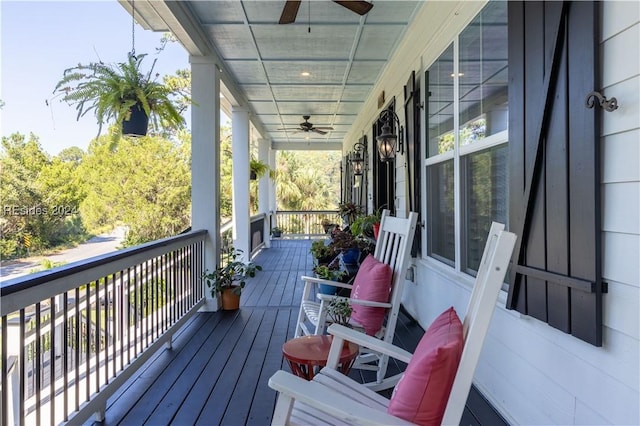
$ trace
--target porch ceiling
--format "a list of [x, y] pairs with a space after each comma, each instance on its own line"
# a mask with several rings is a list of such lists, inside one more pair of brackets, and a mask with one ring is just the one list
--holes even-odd
[[[231, 1], [136, 1], [135, 3], [136, 18], [145, 28], [157, 31], [172, 31], [192, 55], [214, 54], [222, 64], [222, 82], [225, 87], [224, 94], [233, 105], [247, 105], [252, 113], [252, 121], [263, 137], [280, 146], [302, 142], [316, 144], [341, 143], [402, 37], [408, 24], [424, 1], [372, 1], [374, 8], [362, 17], [329, 0], [302, 1], [295, 23], [284, 25], [277, 24], [286, 1], [239, 0]], [[295, 130], [304, 121], [302, 115], [310, 115], [313, 126], [334, 128], [323, 135]], [[131, 0], [118, 0], [131, 13]]]

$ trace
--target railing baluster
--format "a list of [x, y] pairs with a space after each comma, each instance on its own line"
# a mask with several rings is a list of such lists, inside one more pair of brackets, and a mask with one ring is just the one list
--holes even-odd
[[41, 398], [42, 378], [41, 376], [43, 363], [41, 357], [41, 347], [42, 343], [41, 338], [41, 305], [39, 301], [35, 305], [35, 350], [34, 357], [36, 365], [35, 373], [36, 417], [36, 424], [41, 425]]
[[56, 368], [56, 341], [55, 336], [56, 310], [55, 297], [51, 297], [49, 302], [50, 304], [50, 315], [49, 319], [50, 325], [50, 335], [49, 358], [50, 376], [49, 374], [50, 382], [49, 386], [50, 412], [50, 425], [56, 425], [55, 416], [55, 394]]
[[91, 283], [87, 283], [86, 286], [85, 313], [85, 336], [84, 340], [85, 348], [85, 356], [84, 361], [85, 369], [84, 373], [85, 387], [85, 394], [84, 401], [89, 400], [90, 392], [90, 379], [89, 381], [90, 373], [90, 357], [91, 335], [90, 331], [91, 329], [90, 298], [90, 293]]
[[[45, 280], [30, 287], [22, 285], [16, 289], [7, 290], [13, 283], [1, 288], [3, 309], [8, 304], [12, 309], [5, 309], [0, 317], [0, 366], [3, 376], [0, 380], [0, 424], [58, 424], [62, 422], [73, 422], [76, 414], [85, 403], [100, 397], [100, 393], [111, 388], [120, 372], [129, 366], [158, 339], [167, 339], [177, 321], [187, 314], [191, 315], [204, 296], [204, 289], [200, 282], [203, 266], [205, 232], [199, 231], [182, 244], [175, 244], [166, 250], [104, 273], [94, 274], [91, 268], [104, 270], [103, 264], [80, 271], [70, 268], [62, 273], [55, 271], [56, 287], [69, 284], [58, 293], [50, 292]], [[11, 338], [14, 320], [16, 325], [15, 337]], [[15, 344], [13, 338], [19, 338], [20, 344]], [[10, 358], [18, 352], [15, 362]], [[27, 277], [26, 281], [40, 279]], [[176, 241], [186, 239], [181, 235]]]
[[1, 332], [0, 330], [2, 363], [1, 367], [2, 371], [1, 385], [2, 393], [2, 398], [0, 410], [0, 423], [4, 425], [8, 425], [8, 403], [9, 395], [14, 390], [9, 388], [8, 381], [8, 362], [9, 358], [7, 349], [8, 331], [7, 316], [2, 314], [1, 321]]
[[80, 374], [81, 342], [81, 338], [80, 334], [81, 330], [80, 317], [80, 287], [75, 288], [75, 298], [74, 302], [75, 306], [74, 325], [75, 333], [74, 340], [75, 346], [74, 351], [75, 355], [74, 366], [75, 396], [74, 407], [74, 411], [79, 410], [80, 400]]
[[67, 422], [69, 412], [68, 410], [69, 398], [68, 394], [69, 390], [69, 376], [68, 372], [69, 366], [69, 343], [70, 339], [69, 334], [69, 313], [68, 302], [69, 304], [68, 292], [63, 293], [63, 322], [62, 326], [63, 335], [63, 339], [61, 343], [62, 354], [63, 384], [63, 420]]
[[25, 378], [27, 375], [26, 371], [27, 365], [27, 355], [24, 342], [25, 342], [26, 332], [26, 320], [25, 309], [21, 309], [19, 317], [20, 317], [19, 325], [20, 343], [19, 363], [20, 373], [19, 405], [18, 415], [20, 424], [23, 424], [26, 416], [25, 399], [26, 401], [26, 382]]

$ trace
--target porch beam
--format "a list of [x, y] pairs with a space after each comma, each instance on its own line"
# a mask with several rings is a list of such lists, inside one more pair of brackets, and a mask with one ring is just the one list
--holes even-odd
[[342, 151], [343, 146], [342, 142], [271, 142], [271, 150], [281, 151], [279, 150], [286, 151]]

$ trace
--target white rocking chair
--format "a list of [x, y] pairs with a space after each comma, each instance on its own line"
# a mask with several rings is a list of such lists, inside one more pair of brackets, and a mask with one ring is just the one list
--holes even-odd
[[[390, 266], [392, 272], [391, 283], [391, 288], [388, 301], [383, 302], [346, 298], [350, 304], [387, 309], [385, 326], [375, 335], [382, 340], [391, 343], [394, 336], [401, 300], [404, 283], [410, 257], [410, 251], [414, 236], [418, 214], [412, 211], [406, 219], [390, 216], [388, 210], [383, 210], [380, 229], [373, 258]], [[313, 334], [324, 334], [327, 325], [327, 311], [330, 301], [337, 296], [318, 294], [314, 291], [317, 284], [325, 284], [350, 289], [352, 285], [303, 275], [302, 279], [305, 284], [294, 337]], [[385, 380], [388, 363], [388, 355], [362, 351], [352, 368], [357, 369], [376, 371], [376, 380], [366, 385], [377, 391], [393, 387], [399, 377], [394, 380]], [[351, 323], [355, 328], [359, 328], [359, 324]]]
[[[334, 336], [326, 367], [309, 382], [284, 371], [278, 371], [269, 379], [269, 386], [279, 393], [272, 421], [272, 425], [307, 424], [376, 424], [382, 425], [411, 424], [407, 421], [387, 413], [389, 400], [336, 371], [344, 341], [352, 341], [359, 345], [398, 359], [411, 365], [412, 354], [389, 343], [334, 323], [328, 330]], [[462, 327], [464, 345], [442, 418], [442, 424], [459, 424], [461, 419], [483, 343], [508, 266], [516, 239], [514, 234], [504, 231], [504, 225], [494, 223], [491, 228]], [[421, 400], [430, 402], [433, 395], [425, 393]]]

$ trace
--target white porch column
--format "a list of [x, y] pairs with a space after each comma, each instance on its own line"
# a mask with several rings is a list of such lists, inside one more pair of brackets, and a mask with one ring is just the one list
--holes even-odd
[[[205, 242], [205, 250], [204, 269], [210, 271], [214, 270], [219, 261], [220, 236], [220, 214], [219, 210], [220, 188], [220, 100], [220, 72], [217, 66], [210, 58], [204, 57], [190, 56], [191, 78], [193, 104], [191, 108], [192, 152], [192, 230], [206, 229], [208, 233]], [[205, 293], [208, 300], [207, 309], [215, 309], [217, 305], [211, 296], [209, 289], [205, 287]]]
[[[258, 212], [266, 214], [263, 232], [264, 232], [264, 240], [266, 248], [270, 247], [270, 184], [271, 180], [268, 173], [258, 181]], [[269, 160], [269, 140], [263, 139], [258, 139], [258, 160], [269, 165], [270, 169], [273, 169]]]
[[233, 106], [232, 111], [232, 173], [233, 191], [232, 212], [234, 225], [233, 230], [234, 247], [238, 250], [242, 250], [242, 259], [246, 261], [250, 258], [250, 191], [249, 186], [250, 172], [249, 163], [250, 159], [249, 146], [249, 109], [238, 106]]
[[[275, 219], [275, 213], [277, 209], [276, 187], [276, 183], [273, 179], [268, 181], [269, 201], [269, 212], [273, 214]], [[268, 151], [269, 158], [268, 161], [269, 166], [272, 170], [276, 170], [277, 165], [276, 161], [276, 157], [277, 151], [270, 147]], [[278, 225], [274, 222], [273, 226]]]

